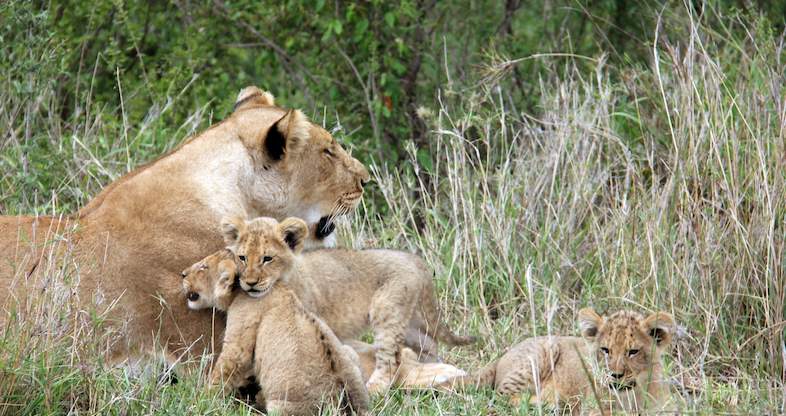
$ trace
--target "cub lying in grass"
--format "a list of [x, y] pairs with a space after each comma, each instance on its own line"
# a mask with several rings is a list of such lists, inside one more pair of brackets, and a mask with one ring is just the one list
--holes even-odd
[[594, 397], [599, 400], [601, 414], [607, 414], [616, 409], [627, 411], [664, 410], [670, 405], [668, 383], [664, 376], [661, 356], [670, 344], [676, 326], [671, 314], [658, 312], [645, 317], [636, 312], [624, 310], [602, 318], [589, 307], [578, 312], [582, 337], [558, 336], [534, 337], [517, 344], [496, 361], [474, 374], [448, 380], [442, 387], [463, 389], [468, 385], [491, 385], [500, 393], [512, 396], [513, 404], [518, 404], [522, 394], [531, 394], [530, 402], [567, 405], [576, 413], [580, 413], [580, 399]]
[[[222, 350], [211, 375], [211, 383], [218, 384], [223, 380], [236, 387], [247, 377], [253, 360], [253, 373], [263, 387], [264, 397], [258, 396], [256, 400], [270, 412], [279, 412], [283, 415], [316, 415], [324, 403], [334, 402], [345, 392], [344, 406], [360, 414], [368, 413], [369, 397], [356, 362], [357, 358], [351, 348], [343, 346], [324, 322], [306, 309], [284, 282], [277, 284], [264, 298], [258, 299], [243, 295], [237, 296], [233, 289], [236, 273], [232, 254], [225, 249], [210, 256], [183, 272], [183, 284], [186, 289], [189, 307], [195, 309], [214, 307], [227, 310], [227, 326]], [[304, 235], [298, 236], [298, 251]]]
[[222, 229], [227, 246], [241, 261], [243, 270], [240, 276], [240, 287], [252, 297], [263, 297], [278, 281], [284, 281], [295, 293], [306, 308], [322, 318], [341, 340], [355, 339], [367, 329], [372, 329], [376, 346], [376, 368], [366, 384], [370, 392], [378, 392], [388, 388], [395, 379], [396, 359], [411, 321], [420, 323], [422, 331], [450, 345], [464, 345], [474, 342], [474, 337], [454, 335], [440, 320], [435, 300], [432, 278], [421, 258], [413, 254], [390, 250], [362, 250], [332, 249], [316, 250], [298, 254], [300, 236], [306, 233], [305, 225], [300, 219], [288, 218], [280, 224], [274, 219], [262, 217], [247, 222], [239, 217], [222, 221]]

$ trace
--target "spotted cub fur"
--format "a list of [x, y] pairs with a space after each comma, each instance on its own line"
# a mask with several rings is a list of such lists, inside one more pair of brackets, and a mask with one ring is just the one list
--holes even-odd
[[450, 379], [442, 387], [462, 389], [470, 385], [479, 386], [486, 385], [494, 387], [499, 393], [511, 396], [514, 403], [518, 403], [522, 394], [530, 394], [530, 400], [535, 403], [565, 404], [579, 414], [581, 399], [594, 397], [599, 403], [598, 410], [605, 415], [614, 410], [636, 411], [647, 410], [665, 410], [670, 406], [668, 384], [663, 372], [662, 355], [670, 345], [676, 326], [671, 314], [658, 312], [645, 317], [634, 311], [622, 310], [603, 318], [590, 308], [579, 311], [579, 321], [582, 337], [560, 336], [549, 336], [529, 338], [513, 347], [500, 358], [474, 374]]

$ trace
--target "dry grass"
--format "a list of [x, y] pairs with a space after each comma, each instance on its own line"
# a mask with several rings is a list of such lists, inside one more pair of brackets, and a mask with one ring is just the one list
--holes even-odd
[[[601, 59], [582, 60], [580, 68], [571, 57], [541, 56], [535, 59], [552, 60], [556, 75], [542, 78], [537, 112], [519, 112], [505, 86], [511, 61], [494, 62], [481, 84], [468, 90], [439, 92], [432, 107], [421, 111], [431, 129], [431, 161], [411, 153], [410, 166], [393, 166], [377, 160], [372, 167], [377, 186], [359, 213], [344, 224], [341, 239], [349, 245], [408, 248], [419, 251], [435, 269], [441, 302], [450, 313], [454, 327], [483, 336], [483, 346], [446, 352], [447, 359], [469, 369], [478, 368], [515, 342], [531, 335], [574, 333], [576, 310], [588, 304], [603, 312], [629, 307], [642, 311], [666, 310], [675, 315], [682, 329], [668, 363], [675, 390], [689, 412], [786, 413], [786, 344], [786, 281], [784, 277], [786, 110], [782, 39], [757, 26], [746, 27], [744, 39], [710, 31], [689, 18], [680, 39], [656, 38], [650, 68], [612, 68]], [[101, 316], [69, 311], [68, 302], [46, 298], [28, 306], [0, 330], [0, 409], [9, 414], [72, 413], [249, 413], [248, 408], [206, 392], [199, 377], [185, 377], [175, 386], [157, 380], [160, 367], [138, 374], [102, 366]], [[48, 120], [44, 105], [25, 107], [17, 95], [0, 94], [3, 116], [1, 153], [4, 163], [0, 207], [5, 213], [56, 207], [30, 192], [41, 184], [25, 183], [13, 162], [14, 155], [67, 154], [58, 170], [67, 173], [52, 189], [72, 193], [77, 203], [124, 170], [162, 150], [145, 148], [145, 138], [172, 135], [150, 118], [125, 139], [106, 140], [130, 129], [112, 130], [97, 113], [83, 116], [81, 125], [65, 125]], [[394, 393], [377, 401], [377, 411], [387, 414], [463, 414], [488, 412], [491, 405], [500, 414], [515, 412], [491, 392], [484, 391], [460, 396]], [[72, 272], [52, 265], [52, 281], [72, 282]], [[25, 131], [25, 118], [51, 126], [45, 132]], [[176, 136], [207, 122], [199, 112]], [[44, 134], [61, 148], [41, 148], [35, 138]], [[544, 411], [522, 407], [519, 415]], [[38, 85], [46, 104], [47, 85]]]

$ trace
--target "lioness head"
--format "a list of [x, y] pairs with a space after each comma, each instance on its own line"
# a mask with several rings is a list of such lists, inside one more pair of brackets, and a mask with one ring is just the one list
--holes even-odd
[[253, 297], [263, 297], [279, 279], [286, 277], [294, 265], [295, 257], [302, 250], [303, 244], [308, 232], [305, 222], [298, 218], [288, 218], [280, 223], [271, 218], [262, 217], [250, 221], [246, 221], [240, 218], [230, 218], [222, 221], [222, 231], [228, 249], [232, 251], [240, 261], [242, 269], [239, 280], [241, 289]]
[[190, 309], [196, 310], [214, 307], [222, 308], [225, 299], [230, 296], [235, 284], [235, 280], [238, 269], [235, 262], [235, 257], [231, 251], [223, 249], [192, 265], [181, 273], [183, 289]]
[[608, 384], [612, 389], [619, 390], [629, 389], [646, 382], [653, 365], [660, 365], [660, 359], [663, 352], [670, 344], [677, 325], [671, 315], [665, 312], [657, 312], [645, 317], [636, 312], [623, 310], [604, 318], [590, 308], [579, 310], [578, 318], [582, 336], [591, 342], [595, 350], [598, 361], [605, 373], [602, 382]]
[[[363, 193], [363, 185], [370, 180], [368, 171], [358, 160], [350, 156], [336, 140], [324, 129], [312, 123], [298, 110], [287, 110], [274, 106], [273, 96], [255, 87], [247, 87], [240, 92], [232, 118], [236, 123], [240, 137], [252, 157], [255, 168], [260, 174], [259, 182], [248, 187], [258, 194], [256, 200], [265, 201], [268, 206], [271, 195], [279, 199], [279, 214], [284, 216], [294, 215], [303, 219], [317, 232], [317, 238], [325, 237], [318, 232], [332, 231], [330, 221], [325, 220], [351, 211], [358, 205]], [[315, 227], [321, 218], [321, 227]]]

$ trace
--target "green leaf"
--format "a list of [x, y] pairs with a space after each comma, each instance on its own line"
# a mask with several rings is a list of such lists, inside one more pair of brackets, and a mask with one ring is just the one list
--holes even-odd
[[418, 162], [422, 168], [429, 173], [433, 173], [433, 163], [430, 155], [427, 150], [420, 148], [422, 149], [418, 149], [416, 154]]
[[364, 19], [358, 21], [355, 26], [354, 35], [355, 40], [359, 40], [366, 32], [369, 25], [369, 24], [368, 20], [364, 18]]
[[396, 21], [395, 15], [391, 12], [387, 12], [386, 14], [385, 12], [384, 19], [385, 21], [389, 27], [393, 27], [395, 24], [395, 19]]
[[402, 75], [406, 72], [406, 68], [400, 61], [396, 60], [392, 60], [390, 63], [391, 67], [396, 74], [397, 75]]

